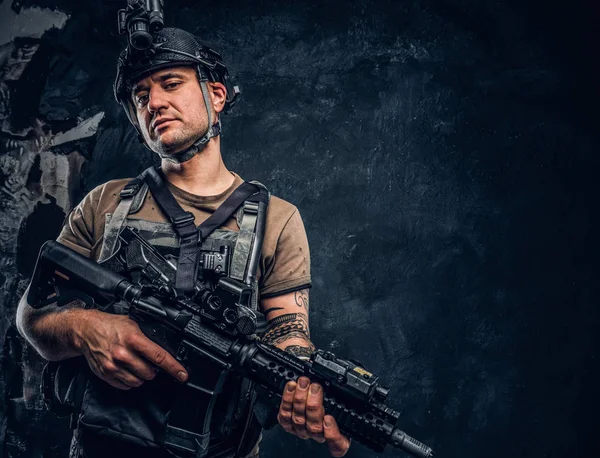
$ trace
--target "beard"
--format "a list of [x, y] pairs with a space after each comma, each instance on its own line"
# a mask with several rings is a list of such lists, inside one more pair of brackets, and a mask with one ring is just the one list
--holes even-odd
[[165, 154], [175, 154], [190, 148], [207, 130], [207, 122], [202, 125], [195, 128], [186, 124], [179, 120], [170, 121], [170, 125], [160, 132], [156, 132], [151, 136], [144, 132], [145, 140], [150, 149], [158, 153]]

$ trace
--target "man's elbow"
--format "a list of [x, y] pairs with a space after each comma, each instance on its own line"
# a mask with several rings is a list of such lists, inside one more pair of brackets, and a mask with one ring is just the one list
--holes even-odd
[[37, 344], [37, 341], [34, 329], [35, 321], [39, 316], [35, 313], [36, 311], [27, 301], [29, 286], [21, 298], [19, 302], [16, 314], [15, 323], [18, 331], [21, 336], [39, 353], [41, 357], [47, 360], [56, 360], [58, 356], [47, 352]]
[[15, 321], [16, 325], [18, 331], [21, 336], [29, 341], [28, 332], [28, 324], [30, 321], [30, 312], [31, 306], [27, 302], [27, 298], [29, 287], [28, 287], [21, 298], [18, 305], [16, 315]]

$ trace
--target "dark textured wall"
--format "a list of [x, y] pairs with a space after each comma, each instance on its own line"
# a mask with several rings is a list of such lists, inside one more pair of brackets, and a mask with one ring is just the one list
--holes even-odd
[[[598, 374], [597, 355], [598, 298], [596, 225], [599, 79], [594, 28], [599, 18], [597, 6], [578, 0], [555, 7], [551, 2], [440, 0], [428, 1], [225, 1], [205, 7], [194, 1], [167, 0], [167, 22], [202, 36], [223, 53], [244, 96], [226, 120], [222, 148], [226, 164], [246, 178], [265, 182], [272, 192], [298, 205], [311, 243], [313, 285], [311, 294], [313, 339], [318, 346], [361, 360], [393, 387], [389, 400], [403, 412], [401, 426], [448, 458], [474, 458], [598, 456]], [[0, 337], [4, 343], [0, 368], [0, 454], [7, 457], [66, 456], [67, 424], [44, 413], [37, 389], [42, 361], [14, 331], [14, 317], [18, 296], [25, 289], [40, 243], [57, 235], [64, 213], [90, 189], [108, 179], [135, 175], [155, 159], [141, 147], [110, 94], [115, 61], [123, 42], [115, 34], [116, 10], [126, 2], [23, 1], [17, 16], [4, 0], [2, 25], [16, 37], [57, 26], [52, 31], [2, 46], [0, 193]], [[323, 446], [295, 439], [278, 429], [267, 432], [262, 456], [328, 456]], [[99, 126], [62, 143], [50, 139], [103, 111]], [[354, 444], [348, 457], [373, 456], [368, 450]], [[37, 12], [43, 19], [18, 21]], [[52, 15], [31, 7], [54, 8]]]

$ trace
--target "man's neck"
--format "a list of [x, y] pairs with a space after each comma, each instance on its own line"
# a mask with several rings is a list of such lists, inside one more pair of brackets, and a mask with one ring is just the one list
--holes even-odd
[[205, 149], [184, 163], [179, 164], [163, 160], [161, 166], [167, 180], [178, 188], [195, 195], [202, 196], [211, 196], [220, 194], [228, 189], [233, 183], [235, 178], [231, 172], [229, 172], [222, 160], [220, 149], [220, 143], [218, 137], [210, 140]]

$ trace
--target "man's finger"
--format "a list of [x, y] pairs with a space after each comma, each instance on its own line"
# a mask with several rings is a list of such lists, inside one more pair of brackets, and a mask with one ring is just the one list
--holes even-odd
[[159, 369], [155, 365], [124, 347], [121, 347], [113, 352], [113, 359], [118, 362], [120, 366], [125, 368], [135, 376], [145, 381], [152, 380], [156, 375]]
[[185, 382], [188, 376], [187, 372], [183, 366], [172, 356], [167, 351], [144, 336], [143, 338], [136, 339], [132, 339], [132, 344], [135, 349], [148, 360], [168, 373], [181, 382]]
[[308, 439], [310, 436], [306, 428], [306, 403], [308, 395], [308, 388], [310, 384], [310, 380], [306, 377], [299, 377], [296, 388], [293, 401], [292, 414], [292, 422], [294, 429], [294, 433], [299, 437], [303, 439]]
[[306, 403], [306, 428], [311, 438], [320, 443], [326, 442], [323, 432], [324, 409], [323, 404], [323, 391], [321, 386], [317, 383], [310, 384], [308, 397]]
[[145, 381], [153, 380], [159, 371], [158, 367], [147, 363], [143, 364], [135, 364], [127, 365], [127, 369], [133, 374], [139, 378]]
[[136, 388], [140, 386], [144, 383], [144, 380], [140, 378], [135, 374], [130, 371], [124, 367], [120, 367], [114, 374], [114, 379], [119, 381], [132, 388]]
[[335, 419], [330, 415], [325, 415], [324, 420], [324, 434], [330, 454], [335, 457], [341, 457], [345, 455], [350, 447], [350, 440], [340, 432]]
[[88, 364], [92, 372], [100, 379], [112, 386], [119, 389], [123, 390], [127, 390], [131, 389], [131, 387], [116, 379], [113, 373], [108, 374], [103, 365], [96, 364], [95, 360], [91, 359], [92, 360], [88, 360]]
[[279, 410], [278, 415], [278, 422], [286, 432], [293, 433], [292, 416], [292, 410], [294, 395], [296, 387], [296, 382], [288, 382], [285, 387], [282, 395], [282, 399]]
[[126, 391], [127, 390], [131, 390], [129, 389], [133, 388], [116, 379], [113, 378], [109, 379], [102, 379], [110, 385], [118, 389]]
[[295, 391], [297, 386], [296, 382], [290, 381], [285, 386], [280, 407], [280, 410], [288, 411], [291, 415], [292, 410]]

